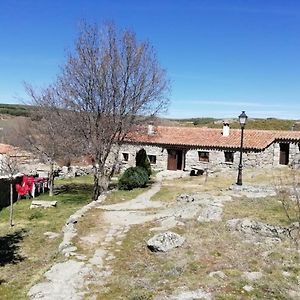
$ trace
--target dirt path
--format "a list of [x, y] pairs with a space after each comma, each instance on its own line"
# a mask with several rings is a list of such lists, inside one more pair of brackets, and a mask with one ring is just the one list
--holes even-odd
[[[111, 273], [110, 261], [114, 260], [114, 256], [109, 253], [109, 249], [113, 242], [116, 246], [121, 245], [122, 241], [131, 225], [144, 223], [150, 221], [164, 217], [167, 214], [154, 214], [143, 210], [153, 208], [162, 208], [165, 206], [158, 201], [154, 202], [150, 201], [151, 197], [159, 191], [161, 186], [161, 179], [159, 179], [149, 190], [135, 198], [127, 202], [110, 205], [103, 205], [99, 204], [93, 207], [94, 212], [98, 210], [101, 215], [101, 220], [99, 228], [94, 232], [89, 232], [88, 235], [79, 237], [80, 241], [92, 249], [90, 257], [82, 254], [73, 245], [73, 251], [70, 252], [70, 257], [64, 262], [56, 264], [48, 271], [44, 275], [46, 280], [35, 285], [31, 288], [28, 294], [30, 299], [58, 300], [62, 299], [66, 300], [70, 299], [74, 300], [81, 299], [88, 291], [88, 286], [92, 284], [100, 285], [104, 284], [105, 280]], [[73, 237], [77, 234], [72, 233]]]

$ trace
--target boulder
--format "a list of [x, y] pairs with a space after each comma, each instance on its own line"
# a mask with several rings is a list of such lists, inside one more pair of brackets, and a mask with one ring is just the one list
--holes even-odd
[[31, 204], [30, 209], [35, 208], [47, 208], [56, 207], [57, 203], [57, 201], [47, 201], [37, 200], [33, 200]]
[[284, 227], [267, 224], [257, 221], [246, 218], [242, 219], [232, 219], [227, 221], [226, 224], [230, 230], [234, 230], [242, 233], [249, 236], [258, 237], [270, 238], [280, 240], [284, 238], [293, 236], [293, 232], [296, 228], [294, 225], [290, 227]]
[[169, 231], [166, 232], [162, 233], [161, 233], [154, 236], [150, 239], [147, 241], [147, 245], [150, 250], [154, 252], [166, 252], [172, 250], [172, 249], [180, 246], [184, 243], [185, 239], [185, 238], [173, 232]]

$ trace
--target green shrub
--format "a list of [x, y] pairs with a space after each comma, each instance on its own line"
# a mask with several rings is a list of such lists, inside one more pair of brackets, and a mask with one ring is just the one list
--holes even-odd
[[147, 155], [146, 151], [143, 148], [139, 150], [136, 155], [136, 166], [144, 168], [147, 172], [149, 178], [152, 172], [150, 162]]
[[149, 178], [147, 172], [144, 168], [140, 167], [130, 167], [123, 173], [118, 182], [118, 188], [121, 190], [131, 190], [135, 188], [141, 187], [145, 187], [148, 182]]

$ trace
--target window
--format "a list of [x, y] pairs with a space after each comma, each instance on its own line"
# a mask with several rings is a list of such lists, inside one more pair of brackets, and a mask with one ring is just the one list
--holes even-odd
[[209, 152], [202, 151], [198, 151], [199, 161], [205, 162], [209, 162]]
[[129, 153], [122, 153], [123, 159], [123, 161], [128, 161], [129, 159]]
[[148, 155], [148, 158], [150, 162], [150, 164], [156, 164], [156, 155]]
[[224, 152], [225, 158], [225, 162], [229, 163], [233, 163], [234, 159], [234, 153], [232, 152]]

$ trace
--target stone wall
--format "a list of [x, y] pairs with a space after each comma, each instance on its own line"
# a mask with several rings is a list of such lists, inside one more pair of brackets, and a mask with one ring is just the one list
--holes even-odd
[[[231, 152], [230, 150], [226, 151], [220, 150], [214, 150], [203, 148], [197, 149], [185, 150], [185, 170], [191, 170], [194, 166], [194, 168], [215, 170], [232, 168], [237, 169], [239, 162], [240, 154], [239, 150], [235, 151], [232, 151], [233, 155], [233, 162], [225, 162], [225, 152]], [[121, 165], [121, 169], [123, 170], [131, 166], [135, 166], [135, 158], [136, 154], [141, 148], [145, 149], [148, 155], [156, 155], [156, 165], [152, 164], [152, 168], [155, 170], [163, 170], [167, 169], [168, 154], [166, 149], [158, 146], [147, 146], [126, 144], [122, 146], [119, 156], [119, 160]], [[274, 143], [262, 151], [247, 151], [243, 152], [243, 166], [247, 168], [269, 168], [279, 166], [280, 147], [280, 143]], [[298, 143], [290, 143], [289, 161], [290, 165], [300, 154]], [[205, 162], [199, 161], [199, 151], [209, 152], [209, 162]], [[128, 154], [128, 161], [124, 160], [123, 152]]]
[[[9, 206], [10, 204], [10, 182], [8, 178], [0, 178], [0, 210], [5, 207]], [[13, 195], [14, 203], [17, 199], [17, 195], [15, 187], [16, 183], [21, 183], [22, 179], [22, 177], [15, 177], [13, 181]]]
[[[167, 150], [161, 147], [144, 145], [146, 146], [136, 145], [124, 144], [121, 148], [119, 155], [119, 159], [121, 166], [121, 170], [123, 170], [129, 167], [131, 167], [135, 166], [135, 162], [136, 154], [140, 149], [144, 148], [148, 156], [149, 155], [155, 155], [156, 157], [156, 164], [151, 164], [152, 169], [155, 170], [163, 170], [167, 169], [167, 161], [168, 157]], [[123, 154], [123, 153], [128, 154], [128, 161], [125, 161]]]
[[[300, 143], [290, 143], [290, 147], [289, 160], [290, 164], [299, 164], [299, 159], [300, 151], [299, 146], [300, 148]], [[279, 148], [279, 145], [278, 146]]]

